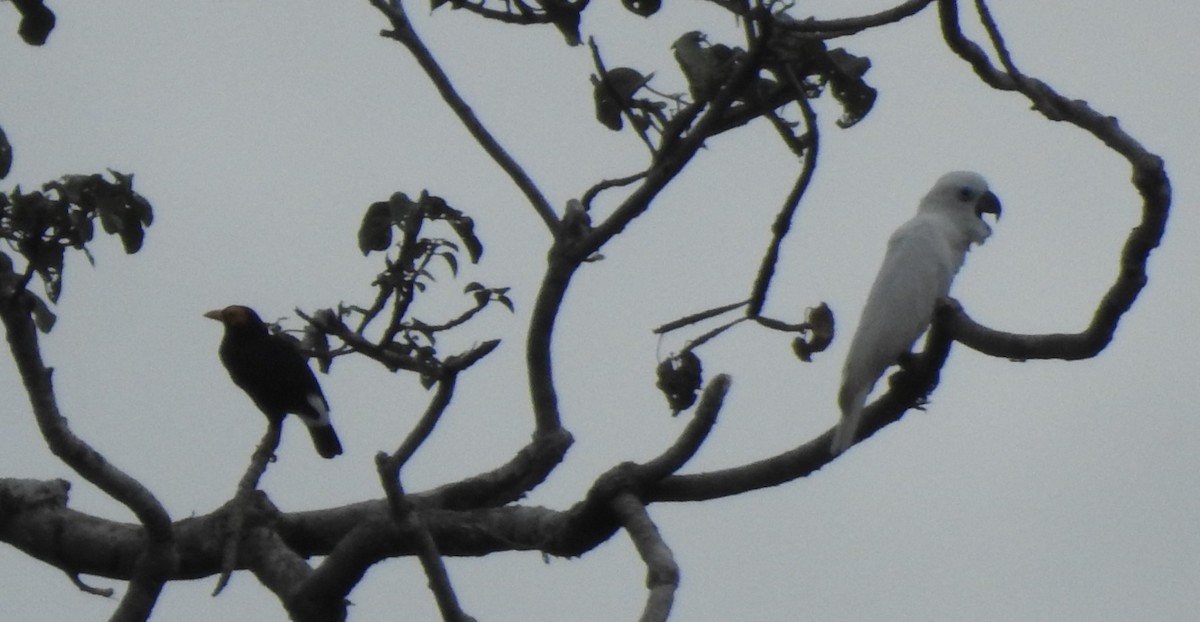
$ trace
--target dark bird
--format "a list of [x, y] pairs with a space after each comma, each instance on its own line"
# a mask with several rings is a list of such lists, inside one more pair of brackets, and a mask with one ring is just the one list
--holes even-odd
[[223, 322], [225, 333], [219, 348], [219, 356], [234, 383], [244, 390], [261, 411], [273, 422], [280, 422], [287, 413], [295, 414], [306, 424], [317, 452], [326, 459], [342, 454], [342, 447], [329, 418], [329, 407], [315, 376], [295, 345], [285, 337], [271, 333], [255, 311], [245, 306], [235, 305], [205, 313], [205, 317]]

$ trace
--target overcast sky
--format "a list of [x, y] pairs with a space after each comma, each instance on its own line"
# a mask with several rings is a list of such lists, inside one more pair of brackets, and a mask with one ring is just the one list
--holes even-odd
[[[240, 302], [272, 320], [340, 302], [366, 303], [379, 258], [360, 256], [353, 236], [365, 206], [396, 191], [438, 194], [476, 219], [485, 259], [420, 308], [423, 320], [443, 319], [468, 303], [453, 295], [470, 279], [512, 288], [516, 314], [496, 308], [441, 343], [447, 353], [495, 337], [503, 346], [463, 378], [445, 423], [404, 472], [406, 489], [414, 492], [494, 467], [526, 443], [533, 429], [522, 369], [523, 332], [550, 238], [537, 217], [444, 108], [403, 47], [376, 35], [387, 23], [365, 2], [152, 3], [53, 3], [59, 24], [43, 49], [21, 43], [12, 6], [0, 6], [0, 122], [15, 150], [15, 166], [1, 187], [31, 189], [64, 173], [129, 172], [157, 212], [142, 253], [125, 257], [116, 239], [96, 241], [94, 270], [80, 255], [68, 261], [57, 327], [42, 343], [72, 429], [152, 490], [175, 519], [210, 512], [230, 497], [263, 428], [263, 418], [229, 381], [216, 356], [221, 328], [201, 313]], [[1200, 575], [1200, 416], [1197, 218], [1199, 55], [1193, 42], [1200, 6], [1185, 2], [1019, 2], [994, 7], [1019, 67], [1103, 111], [1166, 160], [1176, 196], [1167, 234], [1151, 260], [1149, 284], [1105, 353], [1085, 362], [1008, 362], [957, 347], [928, 410], [916, 411], [808, 479], [722, 501], [650, 508], [683, 569], [675, 620], [1185, 620], [1194, 614]], [[796, 361], [785, 336], [745, 327], [702, 350], [706, 375], [733, 373], [734, 385], [713, 435], [688, 471], [732, 466], [803, 443], [833, 425], [840, 362], [888, 236], [942, 172], [966, 168], [983, 172], [1005, 208], [989, 242], [971, 253], [953, 291], [977, 320], [1001, 330], [1032, 333], [1081, 331], [1116, 274], [1119, 248], [1140, 213], [1126, 163], [1072, 125], [1047, 123], [1016, 95], [992, 92], [943, 47], [932, 9], [897, 26], [835, 42], [874, 62], [866, 80], [881, 91], [874, 112], [850, 131], [833, 126], [838, 110], [822, 100], [822, 160], [786, 248], [766, 311], [793, 323], [821, 300], [832, 305], [842, 333], [813, 365]], [[746, 297], [774, 216], [799, 166], [765, 125], [714, 140], [655, 206], [581, 272], [571, 290], [554, 342], [564, 421], [577, 440], [565, 463], [527, 502], [563, 509], [580, 498], [596, 475], [618, 462], [651, 458], [673, 441], [686, 419], [671, 418], [652, 376], [657, 357], [681, 345], [684, 335], [658, 342], [649, 330], [666, 321]], [[645, 150], [633, 134], [609, 132], [593, 120], [587, 47], [566, 48], [556, 30], [500, 27], [413, 3], [419, 29], [471, 105], [558, 207], [601, 180], [644, 167]], [[283, 510], [322, 508], [380, 496], [372, 459], [377, 450], [393, 450], [429, 399], [415, 378], [344, 359], [322, 381], [347, 454], [321, 461], [294, 420], [262, 486]], [[634, 620], [644, 601], [644, 568], [621, 534], [581, 559], [544, 561], [536, 552], [448, 562], [465, 610], [486, 621]], [[592, 3], [583, 32], [597, 37], [607, 63], [652, 71], [659, 91], [686, 91], [669, 46], [685, 30], [703, 29], [713, 41], [737, 44], [737, 24], [705, 3], [674, 1], [650, 21], [623, 12], [618, 3]], [[0, 357], [1, 475], [72, 481], [73, 508], [132, 523], [132, 516], [50, 456], [37, 430], [9, 357]], [[105, 619], [117, 602], [83, 594], [60, 572], [4, 546], [0, 603], [9, 620]], [[278, 603], [249, 573], [239, 573], [222, 596], [210, 598], [215, 578], [168, 585], [156, 610], [160, 620], [286, 619]], [[378, 565], [352, 595], [352, 620], [437, 618], [416, 560], [400, 559]], [[792, 15], [831, 18], [871, 12], [893, 2], [803, 1]], [[94, 585], [124, 590], [122, 582], [84, 577]]]

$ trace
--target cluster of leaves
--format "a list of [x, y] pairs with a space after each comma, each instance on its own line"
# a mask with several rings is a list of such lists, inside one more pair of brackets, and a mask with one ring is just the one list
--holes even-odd
[[[763, 51], [753, 56], [741, 48], [710, 42], [704, 33], [697, 31], [686, 32], [672, 45], [676, 60], [687, 82], [692, 103], [701, 104], [711, 100], [724, 88], [735, 88], [732, 105], [725, 113], [732, 127], [780, 109], [801, 98], [815, 99], [828, 90], [843, 110], [837, 125], [847, 129], [869, 114], [876, 98], [876, 91], [863, 79], [870, 66], [870, 59], [853, 55], [842, 48], [828, 49], [820, 38], [803, 32], [796, 20], [780, 12], [763, 22], [769, 33]], [[654, 127], [661, 131], [671, 118], [665, 111], [674, 103], [678, 113], [685, 101], [684, 96], [663, 94], [649, 86], [653, 75], [628, 67], [605, 69], [599, 61], [600, 75], [592, 75], [597, 120], [614, 132], [623, 128], [622, 118], [628, 118], [638, 132]], [[750, 79], [737, 81], [742, 69], [746, 69]]]
[[822, 302], [817, 307], [809, 308], [807, 312], [806, 321], [795, 327], [801, 334], [793, 340], [793, 350], [797, 357], [805, 362], [812, 362], [812, 356], [817, 353], [823, 352], [832, 342], [835, 332], [835, 322], [833, 312], [826, 303]]
[[[506, 288], [492, 288], [473, 282], [464, 287], [464, 293], [473, 299], [474, 305], [451, 319], [437, 323], [429, 323], [411, 316], [412, 303], [436, 279], [431, 268], [435, 262], [444, 263], [454, 277], [458, 275], [460, 256], [464, 249], [470, 263], [479, 263], [484, 248], [475, 233], [473, 220], [438, 197], [424, 192], [415, 201], [403, 193], [395, 193], [388, 200], [371, 203], [364, 215], [357, 234], [359, 249], [365, 256], [375, 252], [384, 252], [384, 268], [371, 284], [378, 289], [375, 299], [369, 307], [341, 304], [335, 309], [322, 309], [311, 319], [302, 345], [317, 356], [324, 371], [334, 356], [352, 351], [367, 354], [393, 369], [409, 369], [420, 372], [427, 382], [434, 380], [441, 365], [436, 352], [436, 335], [464, 323], [491, 303], [499, 303], [511, 311], [514, 307]], [[440, 222], [448, 226], [455, 239], [426, 235], [426, 225]], [[369, 325], [386, 315], [387, 319], [380, 337], [368, 340], [365, 335]], [[348, 345], [342, 350], [330, 350], [327, 337], [331, 333]], [[356, 317], [355, 328], [349, 328], [345, 321]]]
[[[23, 274], [18, 275], [12, 258], [0, 251], [0, 273], [8, 278], [1, 293], [6, 297], [24, 289], [34, 274], [42, 280], [46, 297], [55, 304], [61, 294], [65, 252], [69, 248], [83, 251], [89, 262], [95, 263], [86, 245], [93, 239], [96, 219], [105, 233], [119, 237], [127, 254], [135, 253], [141, 248], [145, 230], [153, 221], [151, 204], [133, 190], [133, 177], [109, 170], [115, 181], [109, 181], [99, 174], [85, 175], [69, 175], [43, 185], [41, 191], [25, 193], [18, 187], [8, 194], [0, 194], [0, 239], [25, 260]], [[36, 305], [42, 330], [49, 331], [53, 317], [38, 298]]]
[[658, 380], [657, 386], [666, 398], [674, 416], [691, 407], [696, 401], [698, 392], [703, 383], [702, 365], [698, 356], [690, 350], [686, 350], [664, 360], [657, 366], [656, 372]]
[[[804, 362], [812, 362], [814, 355], [826, 350], [833, 340], [835, 331], [835, 319], [832, 311], [827, 304], [822, 302], [818, 306], [807, 309], [805, 322], [790, 324], [762, 316], [752, 312], [747, 315], [726, 323], [692, 340], [679, 352], [660, 362], [656, 369], [657, 387], [662, 391], [675, 415], [691, 407], [696, 401], [700, 389], [703, 385], [702, 361], [696, 353], [701, 346], [733, 327], [749, 319], [769, 329], [796, 334], [792, 344], [795, 355]], [[655, 329], [655, 333], [661, 335], [713, 318], [745, 306], [748, 301], [707, 310], [672, 322]]]

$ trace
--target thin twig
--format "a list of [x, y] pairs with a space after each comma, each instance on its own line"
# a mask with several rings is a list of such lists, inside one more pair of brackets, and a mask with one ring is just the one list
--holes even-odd
[[[621, 105], [621, 113], [636, 131], [653, 156], [654, 151], [653, 143], [625, 104], [625, 98], [613, 87], [612, 83], [608, 78], [607, 70], [604, 64], [594, 37], [588, 37], [588, 43], [592, 53], [593, 61], [600, 76], [597, 88], [605, 88], [614, 101]], [[582, 203], [586, 206], [591, 205], [589, 200]]]
[[808, 138], [801, 171], [772, 226], [772, 239], [762, 260], [751, 292], [747, 314], [753, 317], [760, 315], [773, 277], [783, 239], [790, 230], [792, 222], [800, 201], [807, 190], [814, 174], [819, 152], [820, 138], [816, 115], [807, 98], [802, 84], [789, 66], [785, 73], [796, 96], [795, 100], [802, 111]]
[[662, 325], [652, 330], [652, 334], [665, 334], [686, 326], [692, 325], [704, 320], [717, 316], [746, 305], [748, 301], [739, 301], [711, 309], [695, 313]]
[[647, 175], [647, 171], [643, 171], [615, 179], [607, 180], [603, 180], [590, 188], [583, 194], [580, 200], [582, 205], [590, 209], [591, 204], [599, 193], [605, 190], [613, 188], [626, 186], [636, 182], [642, 179]]
[[852, 35], [873, 28], [897, 22], [916, 14], [934, 1], [932, 0], [907, 0], [899, 5], [871, 15], [827, 20], [794, 20], [779, 27], [789, 31], [803, 33], [823, 39], [829, 39]]
[[465, 127], [502, 170], [506, 172], [551, 232], [557, 230], [558, 218], [549, 202], [521, 167], [494, 138], [459, 94], [444, 71], [417, 34], [400, 0], [370, 0], [371, 4], [384, 14], [392, 24], [393, 30], [381, 32], [382, 36], [398, 41], [408, 48], [449, 107], [453, 110]]
[[389, 504], [393, 518], [397, 524], [407, 527], [416, 535], [418, 555], [444, 619], [448, 622], [465, 622], [473, 620], [461, 610], [440, 553], [433, 538], [419, 513], [406, 498], [400, 479], [400, 471], [420, 446], [425, 441], [448, 406], [453, 395], [457, 374], [447, 374], [440, 380], [434, 397], [421, 419], [397, 450], [391, 456], [382, 452], [376, 456], [377, 470]]
[[239, 548], [248, 507], [252, 502], [260, 480], [269, 465], [274, 459], [281, 437], [282, 419], [269, 419], [267, 430], [252, 455], [249, 465], [239, 482], [233, 499], [230, 504], [224, 534], [225, 538], [222, 561], [222, 570], [212, 596], [218, 596], [227, 585], [237, 564]]

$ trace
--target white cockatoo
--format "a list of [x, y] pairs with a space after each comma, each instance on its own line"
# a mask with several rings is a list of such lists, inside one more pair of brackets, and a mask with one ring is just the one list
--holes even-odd
[[948, 295], [952, 281], [972, 244], [982, 244], [992, 231], [982, 217], [985, 212], [1000, 217], [1001, 205], [983, 177], [977, 173], [958, 171], [943, 175], [919, 204], [916, 215], [897, 229], [889, 239], [885, 257], [869, 294], [846, 358], [838, 401], [843, 416], [832, 443], [833, 454], [840, 454], [854, 442], [868, 395], [888, 367], [897, 363], [929, 326], [938, 300]]

